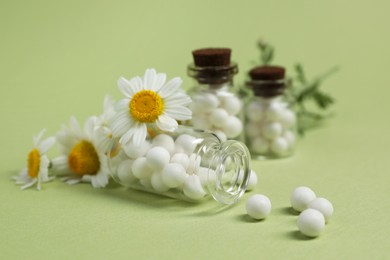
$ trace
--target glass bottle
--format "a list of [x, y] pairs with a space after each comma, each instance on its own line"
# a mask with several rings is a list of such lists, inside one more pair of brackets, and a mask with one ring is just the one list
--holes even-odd
[[217, 201], [223, 204], [234, 204], [244, 193], [248, 184], [250, 173], [250, 156], [245, 144], [232, 140], [223, 142], [213, 133], [205, 131], [198, 131], [182, 125], [174, 132], [164, 132], [150, 124], [148, 128], [148, 134], [144, 143], [137, 148], [132, 144], [121, 146], [117, 140], [113, 142], [109, 163], [111, 174], [114, 180], [126, 187], [193, 202], [201, 201], [211, 196]]
[[263, 66], [254, 68], [249, 72], [250, 80], [246, 84], [251, 88], [253, 95], [248, 101], [245, 108], [245, 135], [246, 143], [251, 153], [252, 157], [261, 159], [286, 157], [292, 155], [294, 149], [296, 136], [296, 116], [289, 101], [283, 93], [286, 87], [285, 76], [285, 68], [276, 66]]
[[195, 85], [188, 91], [193, 101], [190, 107], [193, 113], [193, 119], [188, 123], [195, 128], [201, 130], [211, 130], [223, 141], [227, 139], [232, 139], [244, 141], [242, 137], [243, 128], [242, 111], [242, 102], [238, 95], [238, 88], [233, 85], [233, 76], [238, 73], [238, 67], [236, 63], [230, 61], [231, 50], [227, 48], [209, 48], [205, 49], [200, 49], [192, 51], [194, 63], [190, 64], [187, 71], [189, 76], [195, 79]]

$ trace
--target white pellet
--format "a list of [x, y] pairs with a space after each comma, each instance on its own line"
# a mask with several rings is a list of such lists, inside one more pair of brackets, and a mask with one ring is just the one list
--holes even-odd
[[286, 139], [282, 137], [278, 137], [272, 141], [271, 142], [270, 148], [272, 152], [278, 155], [282, 155], [288, 150], [289, 146], [289, 145]]
[[224, 109], [220, 108], [216, 108], [218, 109], [213, 110], [210, 114], [209, 120], [211, 124], [217, 127], [223, 127], [227, 124], [227, 120], [229, 116], [228, 112]]
[[256, 153], [263, 154], [268, 152], [269, 150], [269, 141], [264, 138], [260, 136], [255, 138], [250, 143], [251, 150]]
[[196, 175], [189, 175], [184, 182], [183, 189], [184, 194], [189, 198], [195, 200], [199, 200], [205, 196], [206, 194], [201, 184], [199, 177]]
[[162, 174], [160, 172], [156, 172], [152, 174], [151, 179], [151, 185], [153, 189], [157, 191], [162, 193], [168, 191], [169, 189], [169, 188], [165, 183], [162, 178]]
[[174, 188], [178, 187], [182, 185], [187, 176], [185, 168], [180, 164], [178, 163], [170, 163], [165, 166], [161, 174], [162, 175], [162, 179], [166, 186], [171, 187], [169, 188]]
[[260, 103], [255, 102], [251, 102], [246, 108], [246, 117], [252, 122], [260, 122], [264, 117], [264, 110]]
[[138, 157], [133, 163], [131, 168], [134, 175], [135, 176], [140, 179], [150, 178], [148, 177], [150, 177], [152, 173], [152, 169], [148, 166], [147, 161], [145, 157]]
[[239, 114], [240, 111], [242, 106], [242, 102], [235, 96], [230, 96], [228, 97], [224, 97], [222, 100], [221, 107], [225, 110], [226, 110], [229, 115], [235, 115]]
[[225, 127], [222, 128], [223, 132], [225, 133], [228, 138], [234, 138], [238, 136], [242, 131], [243, 130], [243, 126], [241, 120], [238, 118], [234, 116], [229, 116], [226, 123]]
[[132, 183], [136, 180], [136, 177], [133, 175], [132, 170], [133, 160], [128, 160], [130, 159], [126, 160], [125, 160], [120, 163], [117, 169], [117, 176], [120, 181], [123, 185], [128, 185]]
[[246, 122], [245, 133], [246, 131], [246, 136], [250, 138], [256, 137], [261, 135], [262, 132], [262, 128], [261, 124], [254, 122], [248, 122], [247, 124]]
[[147, 152], [146, 157], [146, 161], [149, 167], [154, 170], [157, 171], [162, 169], [165, 165], [169, 163], [170, 159], [170, 153], [165, 148], [157, 146], [152, 148]]
[[272, 207], [271, 202], [268, 197], [265, 196], [260, 194], [257, 194], [253, 195], [247, 200], [246, 207], [247, 214], [251, 217], [258, 220], [266, 218], [270, 213]]
[[333, 215], [334, 209], [332, 203], [328, 200], [324, 198], [317, 198], [315, 199], [309, 203], [308, 208], [315, 209], [321, 212], [324, 216], [326, 222], [328, 222], [332, 215]]
[[176, 146], [180, 146], [187, 155], [191, 155], [193, 152], [197, 144], [196, 142], [196, 138], [190, 135], [186, 134], [182, 134], [175, 140], [175, 144]]
[[291, 205], [296, 211], [300, 212], [306, 209], [311, 201], [313, 201], [316, 197], [316, 195], [313, 190], [307, 187], [303, 186], [297, 188], [293, 191], [290, 199]]
[[316, 237], [320, 235], [320, 234], [323, 230], [325, 226], [325, 219], [323, 215], [320, 211], [313, 209], [307, 209], [300, 213], [298, 217], [297, 224], [298, 228], [302, 234], [303, 234], [310, 237]]
[[153, 138], [152, 143], [152, 147], [154, 147], [158, 146], [163, 147], [168, 150], [168, 151], [171, 155], [174, 153], [175, 149], [175, 144], [173, 138], [166, 134], [160, 134]]
[[185, 169], [187, 169], [189, 165], [189, 158], [187, 154], [183, 153], [175, 153], [171, 158], [170, 162], [173, 163], [178, 163], [182, 165]]
[[144, 141], [141, 145], [137, 146], [130, 142], [122, 147], [126, 155], [130, 158], [135, 159], [143, 156], [146, 154], [150, 147], [150, 143], [148, 141]]
[[272, 140], [281, 135], [283, 129], [281, 124], [276, 122], [269, 122], [265, 124], [264, 124], [262, 128], [262, 132], [264, 137], [270, 140]]

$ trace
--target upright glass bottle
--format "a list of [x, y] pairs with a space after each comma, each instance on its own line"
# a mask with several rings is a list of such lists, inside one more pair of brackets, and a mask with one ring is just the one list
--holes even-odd
[[246, 142], [253, 158], [279, 158], [288, 156], [293, 153], [296, 136], [296, 116], [291, 106], [284, 93], [286, 87], [285, 78], [285, 70], [283, 67], [271, 66], [254, 67], [249, 73], [251, 80], [246, 84], [252, 89], [253, 95], [248, 101], [245, 108], [245, 136]]
[[248, 185], [250, 174], [250, 154], [244, 144], [233, 140], [222, 142], [213, 133], [205, 131], [197, 131], [189, 127], [181, 126], [174, 132], [163, 132], [152, 124], [148, 128], [147, 138], [142, 145], [136, 147], [132, 143], [121, 146], [117, 140], [113, 142], [109, 163], [112, 176], [119, 183], [127, 187], [188, 201], [201, 201], [211, 196], [217, 201], [223, 204], [233, 204], [243, 195]]
[[189, 93], [193, 101], [190, 107], [193, 113], [193, 117], [190, 123], [194, 128], [201, 130], [211, 130], [223, 141], [227, 139], [234, 139], [243, 141], [242, 136], [243, 127], [242, 114], [242, 102], [237, 94], [238, 90], [233, 84], [233, 77], [238, 71], [238, 67], [236, 63], [230, 61], [231, 50], [227, 48], [207, 48], [192, 51], [194, 62], [188, 66], [188, 75], [195, 79], [195, 85], [190, 89]]

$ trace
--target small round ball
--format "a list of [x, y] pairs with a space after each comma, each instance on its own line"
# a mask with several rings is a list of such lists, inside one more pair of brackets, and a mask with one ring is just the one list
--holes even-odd
[[285, 110], [283, 105], [281, 103], [273, 102], [268, 107], [266, 111], [266, 116], [268, 120], [275, 121], [279, 121], [281, 117], [282, 117]]
[[315, 209], [321, 212], [324, 216], [326, 222], [328, 222], [332, 215], [333, 215], [334, 209], [332, 203], [328, 200], [324, 198], [317, 198], [315, 199], [309, 203], [308, 208]]
[[271, 202], [268, 197], [265, 196], [260, 194], [257, 194], [253, 195], [247, 200], [246, 207], [247, 214], [251, 217], [258, 220], [266, 218], [270, 213], [271, 211]]
[[187, 176], [185, 168], [180, 164], [176, 163], [172, 163], [168, 164], [164, 167], [161, 176], [162, 174], [162, 179], [166, 186], [171, 187], [169, 188], [174, 188], [178, 187], [182, 185]]
[[261, 125], [259, 123], [253, 122], [248, 122], [247, 124], [246, 122], [245, 130], [247, 137], [251, 138], [256, 137], [261, 135], [262, 129]]
[[263, 107], [259, 103], [255, 102], [250, 102], [246, 108], [246, 116], [249, 120], [249, 121], [257, 123], [261, 121], [264, 117], [265, 115]]
[[151, 184], [151, 178], [143, 178], [145, 179], [140, 179], [139, 181], [142, 186], [147, 189], [151, 189], [153, 188]]
[[141, 145], [135, 145], [131, 142], [130, 142], [122, 147], [126, 155], [130, 158], [135, 159], [143, 156], [146, 154], [150, 147], [150, 143], [148, 141], [144, 141]]
[[189, 198], [195, 200], [199, 200], [203, 198], [206, 194], [201, 184], [201, 182], [198, 176], [196, 175], [191, 175], [187, 177], [184, 182], [183, 189], [184, 194]]
[[200, 156], [194, 153], [189, 156], [189, 165], [187, 169], [187, 173], [190, 174], [197, 174], [202, 160]]
[[291, 201], [291, 205], [296, 211], [300, 212], [306, 209], [311, 201], [313, 201], [316, 197], [316, 193], [315, 195], [314, 191], [307, 187], [303, 186], [296, 188], [292, 193], [290, 201]]
[[242, 102], [235, 96], [230, 96], [228, 97], [224, 97], [222, 100], [221, 107], [225, 110], [226, 110], [229, 115], [235, 115], [239, 114], [240, 111], [242, 106]]
[[283, 134], [283, 138], [285, 138], [289, 146], [290, 147], [294, 145], [295, 143], [296, 137], [294, 133], [295, 132], [293, 132], [289, 130], [288, 130]]
[[258, 179], [257, 175], [255, 171], [251, 170], [248, 184], [247, 189], [249, 191], [254, 189], [257, 184], [258, 180]]
[[286, 139], [282, 137], [278, 137], [272, 141], [271, 144], [270, 148], [272, 152], [278, 155], [280, 155], [285, 154], [289, 147], [289, 145]]
[[157, 191], [162, 193], [168, 191], [170, 187], [166, 185], [166, 184], [163, 180], [162, 174], [160, 172], [156, 172], [152, 174], [150, 182], [153, 189]]
[[170, 159], [170, 153], [165, 148], [157, 146], [152, 148], [148, 151], [146, 155], [146, 159], [148, 166], [152, 169], [156, 171], [161, 170], [165, 165], [169, 163]]
[[219, 130], [213, 130], [213, 133], [219, 138], [221, 142], [225, 142], [227, 140], [227, 136], [226, 135], [223, 131]]
[[259, 137], [255, 137], [255, 138], [251, 140], [250, 144], [251, 150], [255, 153], [264, 154], [268, 152], [269, 150], [269, 141], [260, 136]]
[[189, 158], [187, 154], [183, 153], [175, 153], [171, 158], [170, 162], [173, 163], [178, 163], [182, 165], [185, 169], [187, 169], [189, 165]]
[[153, 138], [152, 143], [152, 147], [154, 147], [158, 146], [163, 147], [168, 150], [169, 154], [173, 154], [175, 149], [175, 144], [173, 138], [166, 134], [160, 134]]
[[201, 106], [200, 107], [199, 103], [195, 102], [191, 102], [188, 107], [190, 107], [188, 108], [192, 111], [192, 115], [197, 115], [202, 113], [203, 112]]
[[226, 124], [223, 128], [223, 132], [225, 133], [228, 138], [234, 138], [238, 136], [242, 131], [243, 129], [243, 125], [240, 119], [234, 116], [229, 116], [227, 120]]
[[217, 127], [224, 127], [226, 124], [229, 116], [228, 112], [224, 109], [220, 108], [217, 108], [211, 112], [209, 119], [212, 125], [213, 125]]
[[198, 174], [196, 175], [198, 175], [201, 182], [202, 186], [206, 187], [209, 183], [214, 183], [216, 180], [216, 175], [214, 170], [204, 167], [199, 167]]
[[150, 177], [152, 173], [152, 169], [148, 166], [147, 161], [148, 160], [144, 157], [140, 157], [135, 160], [132, 165], [132, 168], [131, 168], [134, 175], [135, 176], [140, 179], [150, 178], [148, 177]]
[[[186, 134], [181, 134], [183, 135], [178, 136], [176, 140], [175, 141], [175, 145], [180, 147], [182, 148], [184, 153], [188, 154], [186, 155], [191, 155], [195, 149], [196, 145], [196, 138], [190, 135]], [[178, 149], [178, 147], [175, 148]]]
[[320, 211], [313, 209], [307, 209], [300, 213], [298, 217], [297, 224], [298, 228], [302, 234], [303, 234], [310, 237], [316, 237], [320, 235], [320, 234], [323, 230], [325, 226], [325, 219], [323, 215]]
[[193, 102], [198, 104], [196, 105], [202, 113], [208, 113], [212, 111], [219, 106], [219, 102], [220, 103], [216, 95], [209, 93], [202, 93], [202, 94], [194, 96], [193, 98]]
[[276, 122], [272, 122], [265, 124], [262, 128], [262, 132], [265, 138], [272, 140], [282, 134], [283, 128], [281, 124]]
[[209, 119], [209, 117], [203, 114], [198, 114], [200, 115], [194, 115], [191, 122], [195, 129], [202, 130], [206, 130], [212, 128], [212, 124]]
[[117, 169], [117, 176], [120, 181], [123, 185], [128, 185], [132, 183], [136, 180], [136, 177], [133, 175], [132, 170], [133, 160], [123, 160], [119, 165]]
[[279, 120], [282, 125], [286, 128], [290, 128], [296, 124], [296, 117], [294, 112], [288, 109], [284, 109], [282, 113], [279, 117], [280, 117]]

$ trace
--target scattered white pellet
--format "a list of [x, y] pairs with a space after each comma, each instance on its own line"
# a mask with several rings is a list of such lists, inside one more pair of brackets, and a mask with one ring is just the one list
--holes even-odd
[[117, 176], [120, 181], [123, 185], [128, 185], [134, 182], [136, 179], [132, 172], [132, 166], [134, 161], [132, 160], [127, 159], [127, 160], [122, 161], [119, 165], [117, 169]]
[[182, 185], [187, 176], [185, 168], [182, 165], [178, 163], [168, 163], [163, 169], [162, 174], [161, 172], [162, 180], [166, 186], [171, 187], [169, 188], [174, 188], [178, 187]]
[[209, 120], [211, 124], [217, 127], [223, 127], [227, 124], [227, 120], [229, 116], [228, 112], [224, 109], [220, 108], [217, 108], [210, 113], [210, 117]]
[[225, 133], [228, 138], [233, 138], [237, 137], [241, 133], [243, 129], [243, 125], [240, 119], [234, 116], [229, 116], [227, 120], [226, 125], [222, 128], [224, 133]]
[[163, 147], [168, 150], [168, 151], [171, 155], [174, 153], [175, 149], [175, 144], [173, 138], [166, 134], [160, 134], [153, 138], [152, 143], [152, 147], [154, 147], [158, 146]]
[[327, 223], [333, 214], [334, 210], [332, 203], [328, 200], [324, 198], [316, 198], [309, 203], [308, 208], [315, 209], [319, 211], [324, 215], [325, 221]]
[[272, 205], [271, 207], [271, 202], [268, 197], [265, 196], [260, 194], [257, 194], [253, 195], [247, 200], [246, 207], [247, 214], [251, 217], [258, 220], [266, 218], [270, 213], [271, 211]]
[[190, 135], [186, 134], [181, 134], [175, 141], [175, 145], [180, 147], [184, 150], [182, 151], [188, 155], [191, 155], [193, 152], [197, 144], [196, 142], [196, 138]]
[[234, 115], [232, 116], [238, 115], [242, 107], [242, 103], [236, 96], [232, 95], [233, 96], [225, 97], [222, 100], [221, 107], [230, 115]]
[[320, 235], [320, 234], [323, 230], [325, 226], [325, 219], [323, 215], [320, 211], [313, 209], [307, 209], [300, 213], [298, 217], [297, 224], [298, 228], [302, 234], [303, 234], [310, 237], [316, 237]]
[[130, 142], [122, 147], [126, 155], [130, 158], [135, 159], [144, 156], [149, 149], [150, 148], [150, 144], [148, 141], [144, 141], [141, 145], [138, 146], [133, 144], [134, 143]]
[[280, 155], [285, 154], [289, 147], [287, 140], [284, 138], [282, 137], [278, 137], [272, 141], [270, 147], [271, 151], [276, 154]]
[[199, 200], [205, 196], [206, 194], [201, 184], [199, 177], [196, 175], [191, 175], [187, 177], [184, 182], [183, 189], [184, 194], [189, 198], [195, 200]]
[[296, 211], [300, 212], [306, 209], [311, 201], [313, 201], [316, 197], [316, 195], [313, 190], [307, 187], [303, 186], [296, 188], [292, 193], [290, 200], [291, 201], [291, 205]]
[[173, 163], [178, 163], [182, 165], [185, 169], [187, 169], [189, 165], [189, 158], [187, 154], [183, 153], [175, 153], [171, 158], [170, 162]]
[[269, 143], [267, 140], [260, 136], [259, 136], [255, 138], [254, 138], [252, 142], [250, 143], [251, 149], [253, 152], [262, 154], [268, 152], [269, 148]]
[[140, 179], [143, 179], [150, 178], [150, 177], [152, 173], [152, 169], [148, 166], [147, 161], [148, 160], [144, 157], [138, 157], [133, 163], [131, 168], [134, 175], [136, 177]]
[[153, 189], [157, 191], [162, 193], [168, 191], [170, 187], [166, 185], [162, 178], [162, 174], [160, 172], [156, 172], [152, 174], [150, 182]]
[[149, 167], [154, 170], [157, 171], [162, 169], [165, 165], [169, 163], [170, 159], [170, 154], [167, 149], [166, 149], [162, 147], [158, 146], [152, 148], [147, 152], [146, 157], [146, 161]]
[[281, 124], [277, 122], [271, 122], [264, 124], [262, 128], [262, 132], [265, 138], [272, 140], [282, 134], [283, 128]]

